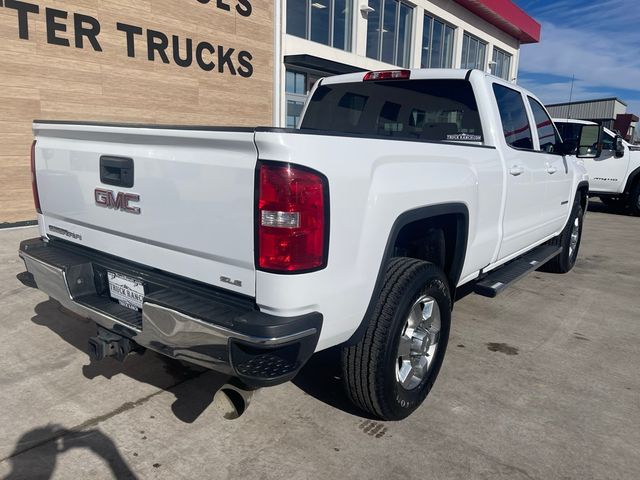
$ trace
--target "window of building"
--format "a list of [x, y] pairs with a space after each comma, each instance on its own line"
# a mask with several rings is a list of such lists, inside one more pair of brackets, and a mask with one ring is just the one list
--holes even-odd
[[493, 55], [493, 62], [491, 65], [491, 73], [496, 76], [497, 76], [506, 80], [510, 80], [511, 59], [512, 57], [511, 55], [497, 48], [494, 48]]
[[477, 38], [472, 36], [465, 32], [463, 36], [462, 57], [461, 68], [466, 69], [479, 69], [485, 72], [487, 43], [482, 41]]
[[287, 0], [287, 33], [299, 37], [347, 51], [351, 50], [353, 12], [353, 0]]
[[549, 153], [553, 153], [561, 151], [560, 148], [561, 140], [552, 120], [542, 106], [533, 98], [529, 97], [528, 99], [533, 113], [539, 138], [540, 148], [541, 151], [545, 151]]
[[430, 80], [405, 82], [387, 81], [332, 84], [319, 86], [310, 101], [300, 128], [327, 131], [338, 131], [351, 134], [383, 136], [391, 138], [444, 142], [458, 141], [479, 143], [483, 141], [483, 133], [476, 100], [470, 83], [463, 80]]
[[499, 109], [504, 135], [508, 144], [515, 148], [524, 149], [533, 149], [533, 141], [531, 128], [523, 99], [520, 92], [498, 84], [493, 84], [493, 88]]
[[287, 69], [286, 74], [285, 91], [286, 89], [286, 124], [287, 128], [296, 128], [302, 112], [308, 91], [307, 76], [305, 73], [288, 70]]
[[368, 18], [367, 41], [367, 56], [388, 63], [405, 67], [410, 67], [413, 7], [399, 0], [370, 0], [368, 5], [375, 10], [370, 12]]
[[422, 51], [421, 68], [451, 68], [453, 64], [453, 50], [455, 29], [441, 21], [425, 13], [423, 24], [423, 36]]

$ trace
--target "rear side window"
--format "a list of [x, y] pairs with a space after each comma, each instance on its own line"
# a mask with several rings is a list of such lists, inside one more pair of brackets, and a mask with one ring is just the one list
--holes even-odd
[[493, 88], [499, 110], [505, 138], [508, 144], [515, 148], [524, 149], [533, 149], [533, 142], [531, 128], [521, 93], [513, 89], [494, 83]]
[[413, 80], [401, 81], [360, 82], [319, 86], [310, 101], [300, 128], [306, 129], [381, 136], [402, 139], [416, 139], [428, 141], [442, 141], [483, 142], [483, 134], [477, 105], [471, 84], [463, 80]]
[[539, 102], [529, 96], [528, 99], [535, 119], [540, 145], [540, 150], [550, 153], [560, 152], [560, 148], [561, 141], [553, 122]]

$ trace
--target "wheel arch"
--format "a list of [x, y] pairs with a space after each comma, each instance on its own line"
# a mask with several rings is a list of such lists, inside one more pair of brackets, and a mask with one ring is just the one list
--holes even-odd
[[576, 191], [576, 198], [580, 195], [580, 201], [584, 212], [586, 213], [588, 205], [589, 189], [589, 183], [586, 181], [581, 181], [578, 185]]
[[402, 240], [402, 234], [416, 225], [439, 228], [443, 225], [448, 225], [448, 231], [444, 233], [445, 239], [445, 259], [443, 269], [449, 282], [451, 298], [455, 299], [455, 288], [461, 276], [467, 249], [469, 229], [469, 212], [467, 206], [463, 203], [446, 203], [409, 210], [399, 215], [393, 224], [388, 234], [384, 253], [380, 263], [376, 280], [366, 311], [356, 331], [345, 344], [352, 345], [358, 342], [365, 333], [369, 318], [373, 311], [383, 285], [387, 264], [395, 255], [398, 242]]
[[640, 167], [639, 167], [634, 170], [631, 173], [628, 177], [625, 186], [623, 193], [626, 194], [630, 194], [633, 187], [639, 180], [640, 182]]

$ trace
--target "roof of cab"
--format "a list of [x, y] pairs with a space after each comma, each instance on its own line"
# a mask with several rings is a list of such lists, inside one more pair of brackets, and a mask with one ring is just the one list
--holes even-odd
[[590, 121], [581, 120], [577, 119], [565, 118], [554, 118], [552, 119], [554, 123], [573, 123], [587, 125], [597, 125], [597, 123]]
[[[470, 70], [468, 69], [433, 69], [411, 69], [411, 75], [410, 80], [423, 79], [465, 79]], [[333, 76], [324, 78], [322, 82], [324, 84], [330, 84], [349, 83], [362, 82], [368, 71]], [[408, 70], [409, 69], [396, 68], [391, 68], [378, 71], [382, 71]]]

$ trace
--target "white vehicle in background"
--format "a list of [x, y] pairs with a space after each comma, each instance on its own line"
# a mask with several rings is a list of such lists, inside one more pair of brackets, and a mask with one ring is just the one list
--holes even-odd
[[[603, 128], [601, 140], [602, 152], [597, 158], [585, 158], [584, 163], [590, 177], [590, 195], [599, 197], [607, 206], [628, 206], [634, 215], [640, 216], [640, 147], [634, 146], [623, 140], [620, 136], [607, 128]], [[553, 119], [563, 139], [566, 143], [575, 145], [583, 125], [598, 125], [593, 122], [574, 119]]]

